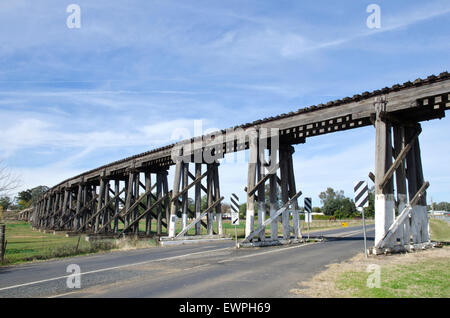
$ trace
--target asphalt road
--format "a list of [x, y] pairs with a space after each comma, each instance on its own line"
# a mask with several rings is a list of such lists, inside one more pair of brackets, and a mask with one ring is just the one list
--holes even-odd
[[[234, 249], [234, 241], [225, 241], [192, 245], [164, 247], [107, 253], [90, 256], [83, 256], [30, 264], [0, 268], [0, 297], [180, 297], [184, 298], [195, 297], [291, 297], [289, 290], [297, 287], [297, 283], [310, 278], [329, 264], [345, 260], [364, 250], [362, 227], [352, 227], [320, 232], [328, 239], [322, 242], [278, 247], [250, 248]], [[67, 287], [67, 280], [73, 281], [66, 269], [71, 264], [77, 264], [81, 271], [80, 282], [81, 288], [72, 289]], [[374, 225], [368, 227], [368, 246], [373, 245]]]

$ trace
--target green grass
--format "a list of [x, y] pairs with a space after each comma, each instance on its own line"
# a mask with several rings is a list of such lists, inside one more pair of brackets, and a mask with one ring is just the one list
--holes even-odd
[[4, 264], [13, 264], [36, 260], [40, 260], [86, 254], [110, 250], [120, 247], [116, 244], [115, 240], [103, 240], [86, 242], [85, 235], [71, 237], [67, 237], [61, 233], [55, 235], [41, 232], [32, 229], [28, 222], [20, 221], [11, 221], [6, 223], [6, 237], [7, 243]]
[[394, 265], [381, 267], [381, 284], [380, 288], [369, 288], [366, 284], [368, 277], [371, 273], [361, 272], [345, 272], [340, 275], [336, 282], [336, 287], [342, 290], [350, 291], [353, 297], [384, 298], [436, 298], [446, 298], [450, 297], [450, 263], [447, 258], [446, 259], [430, 260], [408, 265]]
[[434, 219], [430, 219], [429, 222], [431, 237], [432, 240], [437, 241], [446, 242], [450, 242], [450, 226], [448, 222], [441, 220]]
[[[429, 298], [433, 297], [446, 298], [450, 297], [450, 262], [448, 258], [439, 258], [421, 261], [410, 265], [382, 265], [381, 270], [381, 288], [370, 288], [366, 286], [367, 279], [370, 274], [363, 271], [348, 271], [341, 273], [335, 282], [337, 288], [349, 292], [355, 297], [370, 297], [383, 298], [412, 297]], [[450, 225], [444, 220], [429, 219], [431, 239], [435, 241], [450, 241]]]

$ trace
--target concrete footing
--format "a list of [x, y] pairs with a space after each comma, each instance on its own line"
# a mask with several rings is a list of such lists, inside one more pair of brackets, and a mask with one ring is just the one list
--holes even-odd
[[[252, 242], [242, 242], [238, 243], [238, 248], [260, 247], [278, 246], [283, 245], [303, 244], [307, 242], [306, 240], [302, 239], [287, 239], [289, 240], [282, 239], [278, 239], [274, 240], [270, 239], [268, 240]], [[324, 240], [322, 239], [311, 239], [309, 241], [319, 242]]]
[[442, 247], [442, 243], [438, 242], [433, 242], [429, 241], [431, 242], [426, 242], [417, 244], [401, 245], [397, 245], [393, 247], [383, 248], [377, 248], [373, 247], [373, 248], [368, 250], [369, 254], [374, 255], [391, 254], [400, 253], [411, 252], [415, 252], [432, 248], [437, 248]]
[[233, 239], [230, 236], [226, 235], [200, 235], [196, 236], [187, 236], [176, 238], [171, 238], [166, 236], [162, 237], [159, 238], [159, 245], [162, 246], [185, 245], [190, 244], [196, 244], [209, 242], [224, 241], [228, 241]]

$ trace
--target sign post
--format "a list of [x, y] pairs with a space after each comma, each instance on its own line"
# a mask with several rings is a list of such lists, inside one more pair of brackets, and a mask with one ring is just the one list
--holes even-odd
[[311, 216], [312, 210], [312, 201], [311, 197], [307, 197], [304, 199], [305, 215], [305, 222], [307, 223], [308, 229], [308, 241], [310, 238], [310, 224], [312, 220]]
[[235, 236], [236, 246], [238, 246], [237, 239], [237, 227], [239, 224], [239, 199], [236, 194], [232, 193], [231, 198], [231, 222], [233, 226], [234, 224], [235, 230]]
[[369, 199], [368, 186], [366, 181], [359, 181], [354, 184], [355, 203], [357, 210], [361, 212], [362, 216], [363, 225], [364, 245], [365, 254], [366, 258], [368, 257], [367, 250], [366, 229], [365, 225], [365, 221], [364, 208], [369, 206]]

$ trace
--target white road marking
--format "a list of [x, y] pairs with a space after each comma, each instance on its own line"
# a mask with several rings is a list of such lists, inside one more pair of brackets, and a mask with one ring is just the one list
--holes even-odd
[[316, 242], [312, 243], [308, 243], [294, 246], [291, 247], [279, 248], [264, 252], [261, 253], [251, 254], [243, 256], [234, 257], [229, 259], [221, 260], [223, 261], [219, 261], [216, 263], [222, 263], [229, 262], [235, 260], [251, 257], [254, 257], [267, 254], [273, 253], [290, 250], [291, 249], [299, 248], [307, 246], [322, 243], [320, 242]]
[[[228, 248], [223, 248], [198, 252], [170, 257], [146, 261], [136, 263], [128, 264], [112, 267], [85, 272], [80, 273], [80, 276], [90, 274], [108, 271], [118, 269], [135, 266], [146, 264], [154, 262], [162, 261], [175, 259], [182, 258], [205, 253], [210, 253], [230, 249], [234, 249], [234, 247], [226, 247]], [[308, 243], [290, 247], [274, 249], [266, 252], [259, 253], [236, 257], [216, 262], [221, 263], [229, 262], [235, 260], [258, 256], [273, 253], [290, 250], [290, 249], [299, 248], [320, 243], [321, 242], [315, 242], [313, 243]], [[66, 278], [72, 275], [71, 274], [62, 276], [51, 278], [43, 280], [37, 281], [21, 284], [0, 288], [0, 291], [33, 285], [46, 282], [53, 281]], [[356, 230], [358, 231], [353, 231], [341, 236], [342, 237], [350, 236], [363, 231], [361, 230]], [[57, 297], [62, 296], [67, 294], [60, 294], [52, 297]], [[202, 267], [209, 265], [210, 264], [204, 264], [206, 265], [197, 266], [197, 268]], [[66, 293], [69, 294], [76, 292]]]
[[63, 294], [56, 295], [47, 297], [48, 298], [56, 298], [65, 296], [73, 294], [80, 292], [81, 291], [72, 291], [74, 292], [70, 292]]
[[[128, 264], [112, 267], [101, 269], [85, 272], [81, 272], [79, 276], [89, 274], [103, 272], [118, 269], [135, 266], [161, 261], [170, 260], [206, 253], [210, 253], [223, 250], [235, 248], [233, 247], [226, 247], [228, 248], [223, 248], [198, 252], [187, 254], [169, 257], [158, 259], [150, 260], [136, 263]], [[0, 288], [0, 291], [12, 289], [22, 287], [33, 285], [46, 282], [53, 281], [66, 278], [72, 275], [72, 274], [51, 278], [43, 280], [37, 281], [21, 284]]]

